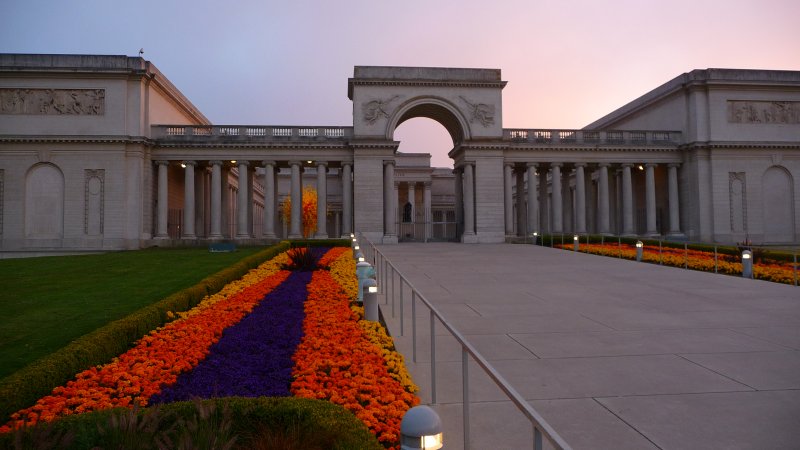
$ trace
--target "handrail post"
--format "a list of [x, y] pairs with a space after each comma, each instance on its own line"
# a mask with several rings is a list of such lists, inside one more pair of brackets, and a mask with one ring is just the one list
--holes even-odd
[[404, 312], [403, 289], [403, 276], [398, 273], [399, 277], [400, 300], [400, 336], [404, 336]]
[[391, 298], [392, 304], [391, 302], [392, 310], [392, 318], [396, 317], [395, 312], [395, 302], [396, 304], [395, 297], [395, 269], [393, 265], [390, 265], [392, 271], [390, 276], [391, 278]]
[[542, 450], [543, 448], [542, 437], [542, 433], [541, 432], [536, 425], [533, 426], [534, 436], [534, 450]]
[[416, 292], [412, 286], [412, 359], [415, 364], [417, 361], [417, 335], [416, 328], [417, 323], [416, 312]]
[[795, 250], [793, 260], [794, 258], [794, 265], [793, 263], [794, 269], [794, 284], [797, 288], [798, 284], [798, 274], [797, 255], [797, 250]]
[[469, 361], [467, 349], [462, 344], [462, 377], [463, 399], [462, 398], [463, 416], [464, 442], [464, 449], [469, 450], [470, 446], [470, 434], [469, 430], [470, 426], [469, 403], [469, 382], [468, 365]]
[[431, 362], [431, 389], [432, 399], [431, 403], [436, 404], [436, 374], [435, 351], [435, 315], [433, 310], [431, 308], [430, 313], [430, 338], [431, 350], [430, 354]]

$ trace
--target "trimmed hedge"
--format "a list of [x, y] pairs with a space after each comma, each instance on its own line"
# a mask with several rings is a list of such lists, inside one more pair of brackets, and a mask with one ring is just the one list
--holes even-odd
[[207, 295], [218, 292], [228, 283], [241, 277], [255, 267], [290, 248], [290, 243], [285, 241], [243, 259], [229, 267], [207, 277], [193, 286], [177, 292], [159, 301], [76, 339], [57, 351], [34, 362], [14, 373], [0, 380], [0, 423], [8, 422], [11, 414], [34, 403], [40, 398], [50, 393], [52, 389], [65, 383], [78, 373], [92, 366], [105, 363], [130, 348], [132, 344], [152, 330], [168, 322], [167, 312], [185, 311], [196, 305]]
[[133, 411], [120, 408], [68, 416], [51, 423], [41, 424], [28, 430], [0, 435], [0, 448], [12, 448], [15, 433], [25, 441], [25, 448], [52, 448], [58, 436], [70, 435], [72, 443], [60, 442], [60, 448], [69, 449], [108, 448], [130, 448], [130, 444], [140, 449], [158, 449], [157, 443], [168, 439], [174, 449], [181, 439], [189, 439], [190, 443], [184, 442], [185, 448], [204, 448], [214, 438], [221, 448], [235, 437], [233, 449], [273, 448], [378, 450], [384, 448], [354, 414], [343, 407], [326, 401], [287, 397], [270, 398], [266, 397], [253, 398], [231, 397], [218, 399], [177, 402]]

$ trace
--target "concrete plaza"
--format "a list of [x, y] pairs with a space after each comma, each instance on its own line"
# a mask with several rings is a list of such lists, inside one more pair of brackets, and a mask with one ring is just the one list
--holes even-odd
[[[800, 448], [800, 288], [791, 286], [615, 259], [529, 245], [471, 245], [438, 243], [379, 246], [380, 250], [417, 289], [447, 318], [573, 448], [612, 449], [757, 449]], [[472, 449], [505, 449], [532, 448], [529, 422], [474, 363], [470, 365], [471, 437]], [[438, 322], [436, 330], [437, 405], [445, 426], [446, 448], [462, 448], [462, 413], [461, 349]], [[404, 331], [400, 337], [399, 281], [395, 279], [395, 313], [388, 298], [379, 297], [384, 316], [426, 403], [430, 401], [430, 346], [428, 310], [417, 302], [417, 363], [412, 361], [410, 288], [404, 287]]]

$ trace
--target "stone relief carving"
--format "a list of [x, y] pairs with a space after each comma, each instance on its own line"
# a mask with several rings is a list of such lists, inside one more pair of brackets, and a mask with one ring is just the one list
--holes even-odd
[[390, 103], [399, 98], [399, 95], [395, 95], [385, 100], [378, 99], [363, 103], [362, 108], [364, 116], [364, 119], [367, 123], [372, 124], [381, 118], [388, 118], [389, 114], [386, 108], [388, 108]]
[[761, 123], [784, 124], [800, 124], [800, 102], [780, 101], [728, 101], [728, 123]]
[[470, 121], [471, 123], [477, 120], [485, 127], [494, 124], [495, 106], [482, 103], [473, 103], [462, 96], [458, 97], [467, 104], [470, 114]]
[[730, 226], [732, 232], [743, 232], [747, 233], [747, 204], [746, 183], [745, 172], [729, 172]]
[[2, 88], [0, 92], [0, 114], [49, 115], [103, 115], [105, 111], [105, 89], [34, 89]]
[[88, 235], [102, 235], [104, 226], [104, 181], [105, 169], [99, 169], [95, 170], [85, 169], [85, 200], [84, 223], [84, 232]]

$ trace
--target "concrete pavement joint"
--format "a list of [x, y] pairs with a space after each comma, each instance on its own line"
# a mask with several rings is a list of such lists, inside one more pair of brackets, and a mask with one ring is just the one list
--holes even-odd
[[601, 402], [596, 398], [592, 398], [596, 403], [606, 410], [615, 417], [649, 442], [654, 446], [659, 449], [664, 449], [657, 444], [651, 439], [637, 428], [620, 416], [613, 411]]
[[[760, 391], [753, 387], [748, 385], [745, 383], [730, 377], [726, 375], [687, 358], [680, 354], [676, 354], [674, 355], [697, 366], [714, 373], [720, 376], [736, 383], [747, 387], [755, 391]], [[754, 353], [760, 353], [758, 352], [751, 352]]]

